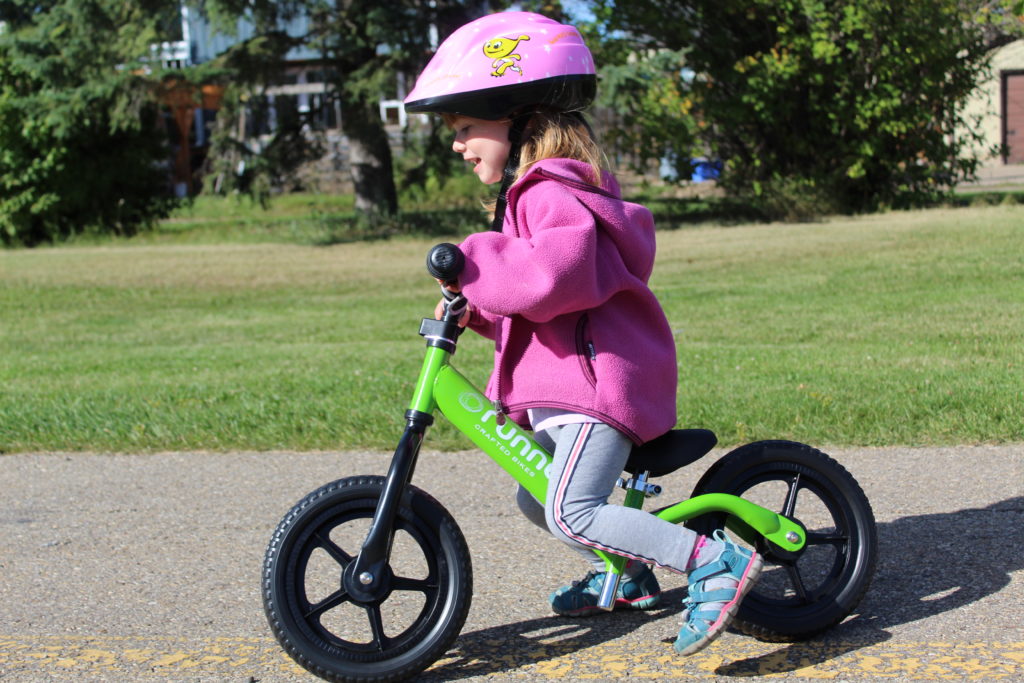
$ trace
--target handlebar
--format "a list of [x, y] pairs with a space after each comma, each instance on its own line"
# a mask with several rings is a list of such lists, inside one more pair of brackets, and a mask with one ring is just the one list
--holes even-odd
[[430, 275], [444, 283], [441, 288], [442, 294], [446, 301], [444, 320], [457, 321], [462, 315], [468, 303], [464, 296], [460, 293], [449, 290], [445, 285], [455, 285], [465, 265], [465, 257], [458, 246], [448, 243], [442, 243], [433, 247], [428, 253], [426, 264]]
[[446, 243], [442, 243], [433, 247], [429, 252], [427, 258], [427, 269], [431, 276], [442, 281], [447, 285], [455, 285], [465, 265], [465, 257], [457, 245]]

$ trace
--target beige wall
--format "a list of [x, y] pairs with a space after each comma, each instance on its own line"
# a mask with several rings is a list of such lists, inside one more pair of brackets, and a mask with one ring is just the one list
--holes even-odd
[[[1001, 106], [1001, 72], [1007, 70], [1024, 70], [1024, 38], [995, 50], [992, 62], [992, 78], [979, 86], [976, 97], [967, 105], [966, 112], [969, 120], [974, 116], [982, 116], [980, 129], [984, 137], [985, 141], [981, 151], [992, 146], [997, 146], [1002, 143]], [[980, 157], [984, 165], [1002, 165], [1002, 157], [982, 154]]]

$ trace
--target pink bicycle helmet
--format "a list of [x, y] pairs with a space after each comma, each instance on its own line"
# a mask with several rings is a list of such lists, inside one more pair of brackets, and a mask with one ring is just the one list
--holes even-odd
[[526, 12], [501, 12], [477, 19], [459, 28], [444, 41], [418, 78], [415, 86], [404, 102], [407, 111], [456, 114], [491, 120], [510, 117], [531, 107], [541, 105], [568, 112], [581, 110], [593, 100], [596, 92], [596, 79], [593, 59], [579, 32], [572, 25], [564, 25], [538, 14]]

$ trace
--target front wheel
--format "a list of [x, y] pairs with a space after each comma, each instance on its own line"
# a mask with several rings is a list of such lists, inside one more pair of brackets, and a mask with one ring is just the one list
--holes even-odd
[[877, 535], [872, 508], [856, 480], [835, 460], [808, 445], [785, 441], [761, 441], [738, 448], [713, 465], [695, 487], [692, 495], [715, 492], [737, 495], [793, 519], [806, 528], [806, 547], [797, 553], [788, 552], [757, 535], [741, 521], [721, 513], [698, 517], [687, 524], [699, 533], [710, 535], [715, 529], [727, 526], [737, 535], [753, 542], [765, 558], [765, 568], [758, 583], [742, 602], [734, 626], [746, 633], [769, 641], [789, 641], [809, 638], [839, 623], [853, 611], [868, 589], [877, 558]]
[[455, 640], [469, 611], [472, 589], [472, 574], [468, 547], [454, 519], [434, 498], [410, 484], [399, 506], [391, 555], [386, 571], [390, 589], [375, 601], [361, 602], [346, 593], [343, 571], [358, 555], [383, 490], [384, 477], [364, 476], [343, 479], [326, 485], [305, 497], [281, 521], [271, 540], [264, 561], [262, 589], [266, 616], [279, 643], [295, 661], [319, 677], [334, 681], [393, 681], [413, 677], [442, 656]]

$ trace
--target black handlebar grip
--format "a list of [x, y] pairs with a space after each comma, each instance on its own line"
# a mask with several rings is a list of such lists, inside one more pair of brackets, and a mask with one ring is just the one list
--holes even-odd
[[427, 255], [427, 269], [431, 276], [450, 284], [454, 284], [463, 270], [465, 263], [465, 258], [458, 246], [448, 243], [442, 243], [433, 247]]

